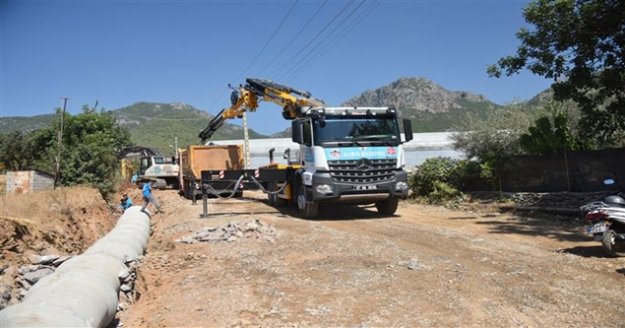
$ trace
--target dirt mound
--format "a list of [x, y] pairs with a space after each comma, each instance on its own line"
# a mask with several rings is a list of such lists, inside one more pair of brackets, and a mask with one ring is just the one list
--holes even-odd
[[16, 302], [16, 288], [12, 288], [15, 282], [18, 267], [28, 264], [35, 255], [75, 255], [81, 253], [98, 239], [112, 229], [120, 213], [115, 213], [103, 199], [96, 189], [85, 187], [71, 187], [48, 191], [43, 191], [19, 195], [3, 195], [0, 201], [0, 258], [3, 263], [0, 274], [0, 308]]

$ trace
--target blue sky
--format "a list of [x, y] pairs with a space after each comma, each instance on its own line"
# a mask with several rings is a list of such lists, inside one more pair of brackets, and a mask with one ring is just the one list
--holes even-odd
[[[487, 66], [503, 56], [513, 54], [519, 43], [514, 34], [525, 24], [521, 14], [528, 1], [500, 0], [465, 1], [379, 0], [352, 1], [324, 0], [275, 1], [127, 0], [56, 0], [0, 0], [0, 116], [27, 116], [49, 113], [61, 105], [61, 97], [69, 97], [68, 109], [70, 113], [79, 113], [82, 105], [98, 102], [101, 108], [116, 109], [139, 101], [162, 102], [183, 102], [213, 114], [229, 104], [228, 82], [236, 86], [249, 76], [266, 78], [307, 91], [334, 106], [362, 92], [383, 86], [401, 77], [426, 77], [448, 89], [479, 93], [500, 104], [529, 98], [548, 87], [551, 82], [527, 73], [500, 79], [489, 78], [485, 72]], [[278, 106], [266, 103], [250, 116], [250, 128], [266, 134], [283, 130], [290, 124], [281, 117]]]

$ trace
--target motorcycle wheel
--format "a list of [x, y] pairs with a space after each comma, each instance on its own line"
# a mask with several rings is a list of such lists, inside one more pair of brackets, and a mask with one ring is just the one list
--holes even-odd
[[604, 232], [602, 240], [602, 245], [605, 251], [611, 256], [616, 257], [620, 257], [625, 256], [625, 243], [616, 243], [615, 241], [617, 234], [614, 230], [608, 230]]

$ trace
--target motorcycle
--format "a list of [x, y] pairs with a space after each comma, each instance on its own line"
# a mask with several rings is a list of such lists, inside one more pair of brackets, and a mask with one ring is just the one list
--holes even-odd
[[585, 232], [596, 240], [601, 241], [604, 249], [610, 256], [625, 256], [625, 199], [618, 195], [606, 196], [603, 200], [589, 203], [580, 208], [587, 223], [585, 227]]

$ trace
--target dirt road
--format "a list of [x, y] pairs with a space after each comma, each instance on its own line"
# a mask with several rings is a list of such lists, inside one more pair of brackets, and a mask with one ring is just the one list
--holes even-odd
[[[125, 326], [206, 326], [215, 327], [238, 326], [409, 326], [622, 326], [625, 319], [625, 259], [605, 257], [598, 243], [581, 236], [579, 222], [539, 219], [489, 212], [454, 211], [442, 208], [402, 203], [395, 217], [381, 218], [372, 207], [328, 207], [320, 209], [320, 218], [316, 220], [300, 220], [292, 208], [277, 210], [265, 203], [263, 193], [246, 193], [244, 199], [209, 200], [209, 218], [200, 219], [201, 205], [194, 206], [171, 191], [160, 191], [156, 193], [167, 213], [153, 216], [154, 232], [145, 257], [138, 270], [137, 290], [140, 298], [126, 310], [118, 313], [119, 322]], [[262, 233], [236, 236], [229, 241], [181, 243], [206, 227], [224, 226], [230, 222], [243, 223], [255, 220], [272, 229]]]

